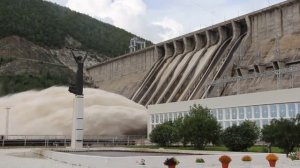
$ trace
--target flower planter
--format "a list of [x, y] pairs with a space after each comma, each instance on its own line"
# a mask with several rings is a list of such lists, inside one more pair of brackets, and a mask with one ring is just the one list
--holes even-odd
[[222, 166], [222, 168], [228, 168], [230, 162], [232, 161], [230, 156], [226, 155], [221, 155], [223, 156], [219, 157], [219, 161], [221, 162]]
[[177, 166], [175, 165], [168, 165], [168, 168], [175, 168]]
[[276, 165], [276, 161], [278, 160], [268, 160], [269, 162], [270, 167], [275, 167]]
[[204, 163], [197, 163], [197, 168], [204, 168]]
[[229, 163], [222, 163], [222, 168], [228, 168], [229, 167]]

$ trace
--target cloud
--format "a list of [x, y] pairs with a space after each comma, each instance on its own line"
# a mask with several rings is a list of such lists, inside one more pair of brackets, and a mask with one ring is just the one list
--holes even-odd
[[60, 5], [65, 6], [68, 0], [47, 0], [52, 2], [55, 3], [56, 3]]
[[165, 40], [173, 38], [180, 35], [212, 25], [250, 12], [282, 1], [284, 0], [220, 0], [216, 1], [198, 0], [190, 0], [186, 1], [178, 0], [50, 0], [48, 1], [56, 2], [79, 12], [87, 14], [97, 19], [124, 29], [132, 33], [152, 41], [156, 43]]
[[137, 35], [150, 40], [154, 42], [158, 42], [175, 37], [183, 33], [183, 27], [180, 23], [173, 19], [169, 17], [165, 17], [162, 19], [155, 19], [151, 18], [147, 21], [147, 7], [143, 0], [138, 0], [77, 0], [68, 0], [66, 6], [73, 10], [83, 13], [87, 14], [100, 20], [111, 24], [120, 28], [122, 28]]
[[158, 37], [159, 35], [162, 39], [163, 40], [167, 40], [171, 38], [169, 37], [176, 37], [182, 34], [184, 31], [183, 25], [182, 25], [174, 20], [170, 18], [166, 17], [165, 17], [161, 20], [153, 23], [154, 26], [158, 26], [162, 28], [165, 31], [161, 32], [158, 32]]

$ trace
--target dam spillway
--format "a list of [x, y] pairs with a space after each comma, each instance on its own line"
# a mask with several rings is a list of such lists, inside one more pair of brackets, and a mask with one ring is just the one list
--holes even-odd
[[166, 103], [232, 95], [265, 91], [279, 89], [295, 88], [300, 86], [300, 81], [298, 69], [300, 69], [300, 2], [297, 0], [289, 0], [249, 14], [242, 16], [205, 28], [155, 45], [139, 51], [125, 55], [119, 57], [89, 68], [88, 71], [94, 82], [99, 88], [121, 94], [130, 98], [136, 102], [145, 105]]

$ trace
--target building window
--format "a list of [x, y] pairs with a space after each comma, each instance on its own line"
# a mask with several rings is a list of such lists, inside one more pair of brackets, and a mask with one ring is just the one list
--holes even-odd
[[163, 123], [164, 122], [163, 118], [163, 114], [160, 114], [160, 123]]
[[298, 111], [297, 109], [297, 114], [300, 114], [300, 103], [297, 103]]
[[178, 118], [182, 118], [183, 117], [181, 112], [178, 113]]
[[155, 127], [156, 126], [152, 124], [152, 131]]
[[177, 119], [177, 112], [174, 112], [173, 114], [174, 118], [173, 121]]
[[246, 107], [246, 113], [247, 119], [251, 119], [252, 117], [252, 108], [250, 107]]
[[230, 122], [229, 121], [225, 121], [224, 129], [225, 127], [225, 129], [229, 127], [230, 127]]
[[237, 119], [237, 108], [231, 108], [232, 112], [232, 119]]
[[221, 121], [217, 122], [220, 124], [221, 128], [224, 128], [224, 123]]
[[229, 108], [226, 108], [225, 111], [225, 118], [226, 120], [230, 120], [230, 112]]
[[279, 111], [280, 117], [286, 117], [286, 104], [280, 104], [279, 107]]
[[234, 125], [238, 125], [236, 121], [232, 121], [232, 127]]
[[246, 120], [240, 120], [239, 122], [238, 120], [238, 125], [240, 125]]
[[269, 125], [269, 120], [265, 119], [263, 119], [262, 122], [262, 127], [266, 125]]
[[172, 121], [173, 117], [173, 113], [169, 113], [169, 121]]
[[165, 113], [164, 116], [164, 122], [167, 122], [168, 120], [168, 113]]
[[262, 108], [262, 118], [268, 118], [268, 106], [267, 105], [263, 105]]
[[260, 121], [261, 120], [254, 120], [255, 123], [258, 128], [261, 128]]
[[239, 107], [239, 119], [244, 119], [245, 118], [244, 107]]
[[188, 112], [184, 112], [185, 116], [188, 116], [190, 114]]
[[288, 105], [288, 109], [289, 117], [294, 118], [296, 117], [296, 114], [295, 103], [289, 103]]
[[212, 110], [210, 110], [210, 112], [213, 116], [214, 117], [216, 118], [217, 114], [216, 116], [216, 110], [214, 109]]
[[270, 113], [272, 118], [276, 118], [277, 116], [277, 106], [274, 104], [270, 106]]
[[254, 118], [260, 118], [260, 110], [259, 106], [254, 106]]
[[155, 122], [158, 123], [159, 123], [159, 115], [157, 113], [155, 116]]
[[223, 120], [223, 109], [218, 109], [218, 120]]
[[155, 119], [155, 117], [153, 113], [151, 116], [151, 122], [154, 123]]

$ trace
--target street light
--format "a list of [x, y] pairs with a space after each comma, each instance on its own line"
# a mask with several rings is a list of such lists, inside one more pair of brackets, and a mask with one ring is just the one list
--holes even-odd
[[11, 108], [9, 107], [4, 108], [6, 109], [6, 122], [5, 135], [6, 139], [8, 139], [9, 131], [9, 113]]

